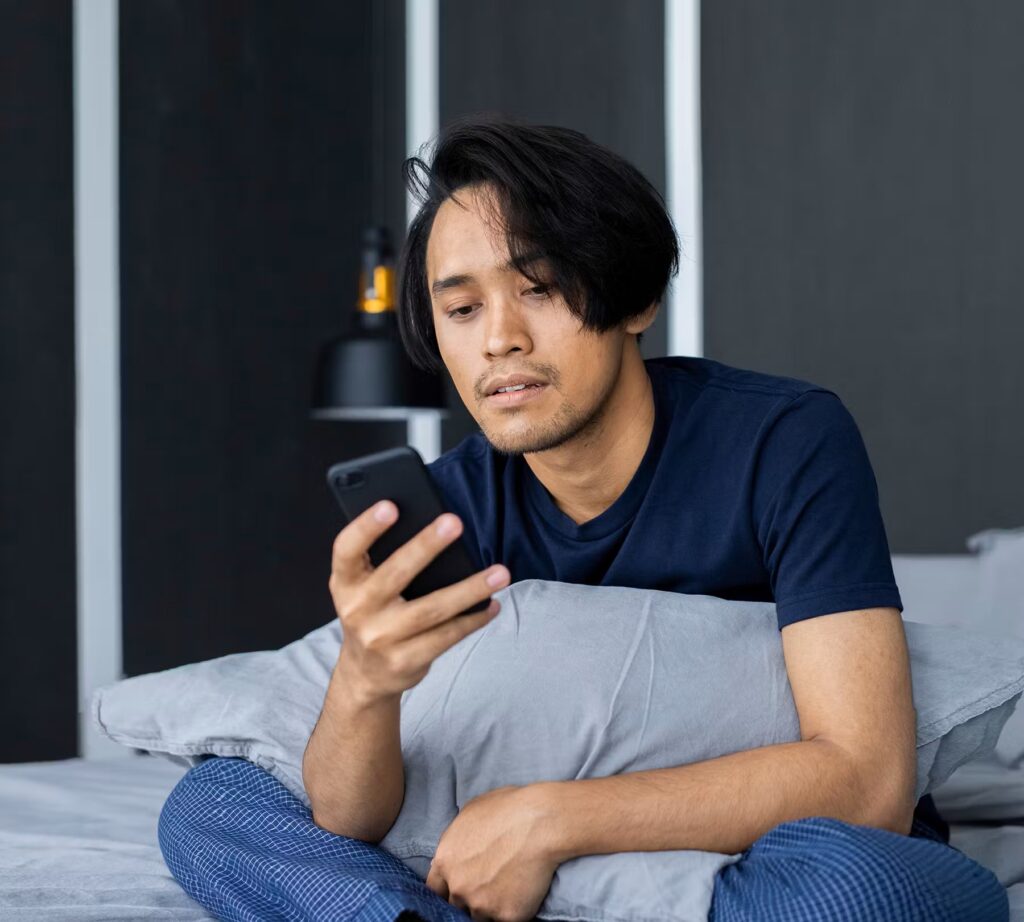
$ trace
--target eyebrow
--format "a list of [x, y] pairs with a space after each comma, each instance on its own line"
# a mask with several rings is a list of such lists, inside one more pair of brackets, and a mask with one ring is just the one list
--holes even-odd
[[[447, 290], [476, 282], [476, 277], [468, 273], [463, 273], [436, 280], [431, 287], [432, 295], [436, 296]], [[520, 271], [520, 267], [535, 263], [546, 258], [546, 254], [540, 251], [532, 251], [517, 261], [510, 260], [498, 268], [503, 272]]]

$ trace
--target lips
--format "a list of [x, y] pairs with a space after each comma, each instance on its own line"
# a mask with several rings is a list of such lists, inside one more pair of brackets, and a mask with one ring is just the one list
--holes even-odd
[[499, 392], [490, 395], [486, 398], [489, 404], [500, 407], [510, 407], [520, 405], [536, 399], [547, 390], [547, 384], [529, 385], [519, 390]]
[[488, 385], [484, 392], [489, 396], [493, 396], [497, 392], [498, 388], [505, 387], [514, 386], [522, 384], [531, 385], [545, 385], [547, 382], [533, 376], [519, 374], [494, 379]]

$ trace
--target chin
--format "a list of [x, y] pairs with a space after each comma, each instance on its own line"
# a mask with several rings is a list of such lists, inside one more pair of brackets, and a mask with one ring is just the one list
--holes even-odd
[[495, 451], [508, 455], [517, 455], [537, 453], [558, 447], [584, 432], [590, 420], [566, 412], [564, 405], [562, 410], [545, 420], [523, 426], [517, 424], [513, 421], [506, 427], [489, 427], [478, 420], [482, 432]]
[[497, 433], [484, 429], [483, 432], [488, 441], [496, 452], [507, 455], [519, 455], [541, 451], [551, 446], [546, 439], [540, 438], [531, 433], [521, 433], [511, 434]]

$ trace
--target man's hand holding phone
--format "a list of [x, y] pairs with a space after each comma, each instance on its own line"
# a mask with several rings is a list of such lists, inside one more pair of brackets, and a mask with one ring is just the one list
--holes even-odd
[[511, 581], [509, 571], [501, 563], [407, 602], [401, 595], [406, 586], [463, 532], [460, 517], [446, 511], [387, 557], [379, 566], [373, 568], [368, 551], [372, 544], [397, 521], [398, 511], [394, 503], [384, 499], [362, 512], [341, 530], [334, 541], [329, 587], [344, 636], [337, 669], [350, 689], [365, 705], [396, 698], [425, 678], [434, 659], [469, 634], [488, 623], [501, 609], [497, 599], [484, 611], [459, 615]]

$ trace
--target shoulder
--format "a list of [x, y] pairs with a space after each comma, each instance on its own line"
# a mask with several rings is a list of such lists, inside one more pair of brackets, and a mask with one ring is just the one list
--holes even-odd
[[730, 365], [710, 358], [690, 356], [667, 356], [644, 360], [653, 381], [657, 379], [667, 386], [681, 386], [739, 396], [746, 395], [752, 398], [762, 397], [784, 403], [807, 393], [821, 392], [835, 396], [834, 392], [814, 382], [799, 378], [762, 372]]
[[670, 356], [645, 360], [654, 387], [665, 393], [676, 395], [689, 391], [692, 397], [684, 404], [694, 403], [703, 419], [719, 427], [741, 430], [754, 438], [763, 437], [781, 422], [783, 426], [816, 429], [823, 426], [846, 425], [853, 421], [837, 393], [818, 383], [804, 379], [741, 368], [708, 358], [687, 356]]

